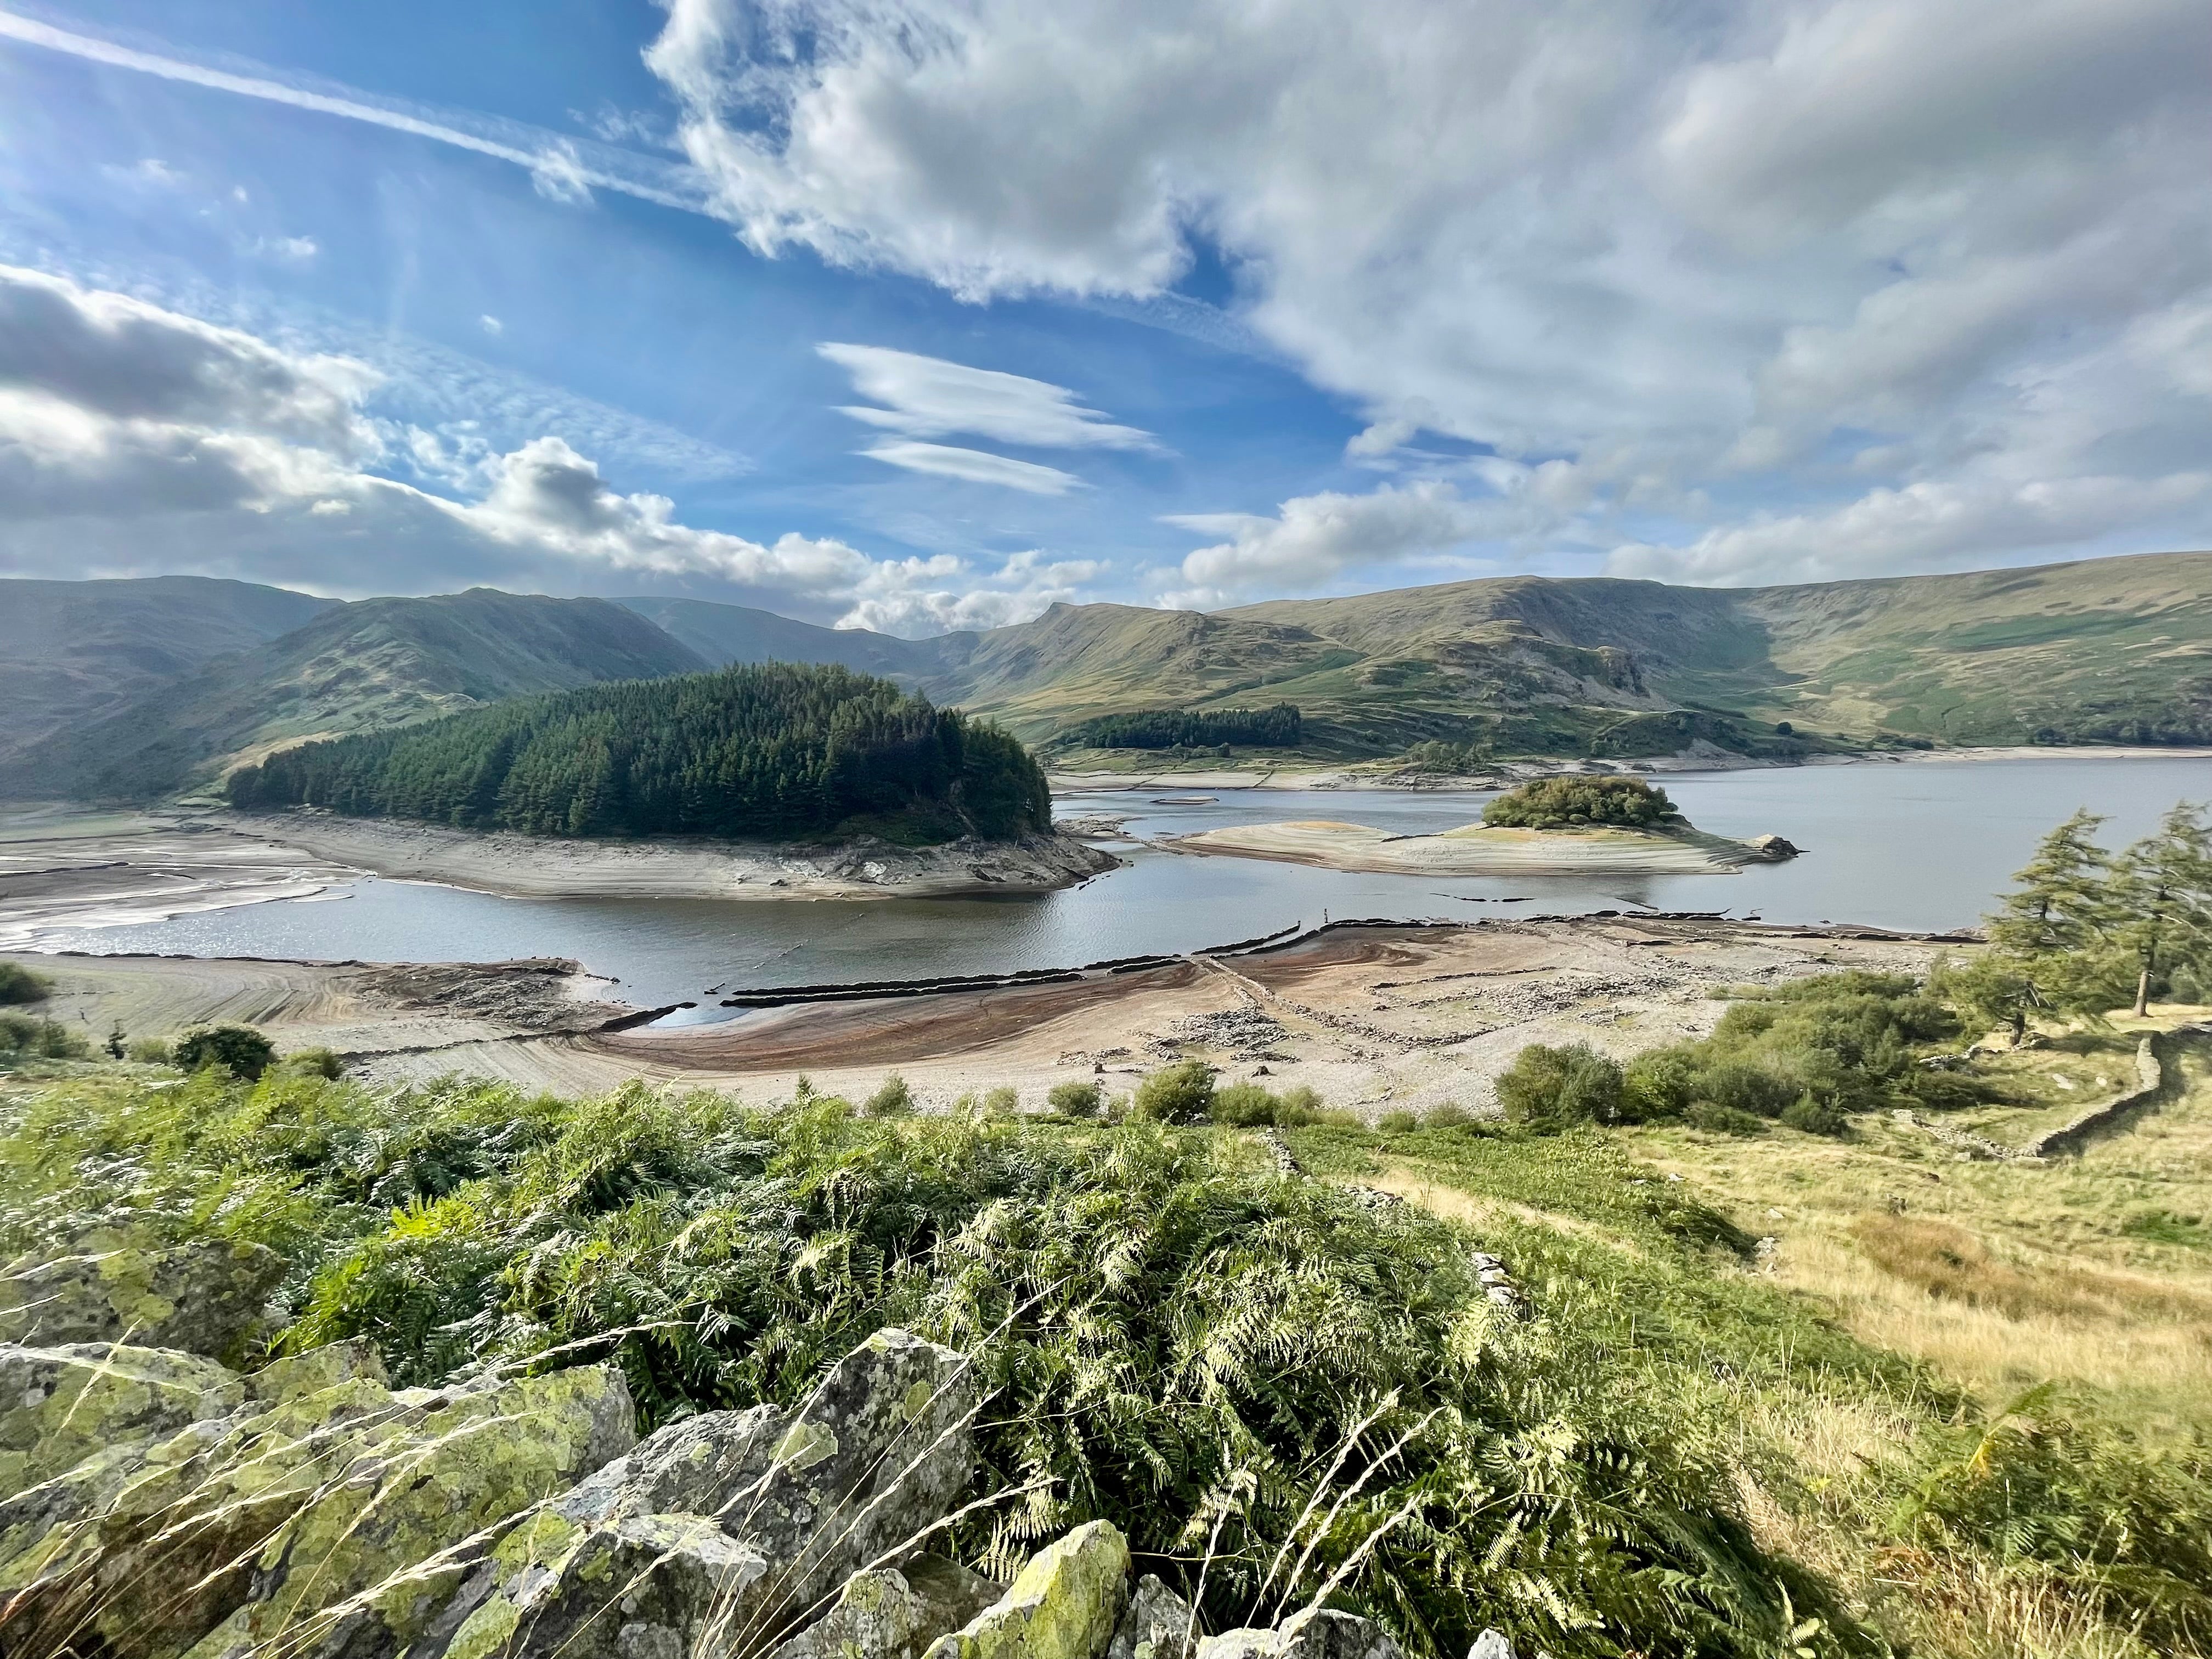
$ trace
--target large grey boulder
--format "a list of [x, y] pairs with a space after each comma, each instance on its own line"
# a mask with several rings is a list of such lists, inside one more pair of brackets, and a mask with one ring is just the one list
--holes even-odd
[[[413, 1644], [481, 1552], [520, 1516], [635, 1443], [634, 1414], [619, 1372], [599, 1366], [440, 1390], [390, 1391], [371, 1353], [350, 1346], [301, 1357], [245, 1379], [182, 1354], [157, 1355], [160, 1364], [118, 1350], [129, 1365], [157, 1376], [205, 1382], [205, 1408], [234, 1407], [230, 1416], [192, 1418], [165, 1438], [118, 1442], [0, 1506], [0, 1595], [9, 1659], [97, 1651], [120, 1659], [232, 1659], [281, 1643], [287, 1653], [390, 1656]], [[82, 1392], [119, 1406], [130, 1398], [112, 1353], [101, 1379]], [[137, 1421], [158, 1433], [162, 1414], [149, 1407]]]
[[1194, 1659], [1197, 1645], [1196, 1626], [1190, 1606], [1154, 1575], [1146, 1574], [1138, 1580], [1127, 1609], [1109, 1647], [1107, 1659]]
[[959, 1632], [942, 1637], [928, 1649], [925, 1659], [1103, 1659], [1127, 1601], [1131, 1559], [1126, 1539], [1109, 1522], [1087, 1522], [1030, 1558], [999, 1602], [981, 1613]]
[[67, 1254], [23, 1257], [0, 1269], [0, 1340], [46, 1347], [99, 1342], [125, 1342], [138, 1347], [180, 1350], [235, 1364], [249, 1358], [273, 1325], [268, 1303], [286, 1273], [283, 1261], [258, 1244], [201, 1242], [157, 1249], [118, 1231], [92, 1233]]
[[964, 1356], [897, 1330], [884, 1330], [841, 1361], [798, 1407], [706, 1414], [665, 1427], [519, 1526], [465, 1582], [409, 1659], [475, 1659], [491, 1651], [574, 1659], [620, 1659], [766, 1647], [777, 1634], [816, 1622], [857, 1570], [895, 1556], [956, 1506], [974, 1468], [970, 1425], [980, 1396], [973, 1367]]
[[820, 1620], [776, 1647], [767, 1659], [918, 1659], [938, 1637], [961, 1628], [1000, 1598], [1004, 1587], [945, 1558], [925, 1555], [906, 1560], [900, 1567], [863, 1571], [848, 1580], [836, 1606]]
[[1299, 1613], [1272, 1630], [1238, 1630], [1206, 1639], [1199, 1648], [1197, 1659], [1406, 1659], [1402, 1649], [1388, 1633], [1364, 1618], [1320, 1607]]

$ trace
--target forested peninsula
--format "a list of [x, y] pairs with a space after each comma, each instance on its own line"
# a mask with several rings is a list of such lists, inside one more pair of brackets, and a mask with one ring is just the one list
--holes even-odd
[[234, 807], [255, 811], [309, 805], [352, 817], [397, 818], [465, 829], [574, 837], [696, 836], [786, 842], [867, 834], [918, 846], [970, 836], [1006, 841], [1051, 829], [1045, 777], [1018, 741], [994, 727], [903, 692], [890, 682], [832, 666], [765, 664], [666, 679], [605, 684], [501, 703], [419, 725], [306, 744], [231, 774], [226, 791]]

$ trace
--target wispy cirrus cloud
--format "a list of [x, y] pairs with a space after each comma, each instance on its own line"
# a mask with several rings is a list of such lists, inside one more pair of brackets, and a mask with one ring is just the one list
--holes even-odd
[[1001, 486], [1042, 495], [1059, 495], [1082, 486], [1084, 480], [1062, 470], [969, 448], [911, 441], [878, 442], [860, 452], [862, 455], [904, 470], [970, 482]]

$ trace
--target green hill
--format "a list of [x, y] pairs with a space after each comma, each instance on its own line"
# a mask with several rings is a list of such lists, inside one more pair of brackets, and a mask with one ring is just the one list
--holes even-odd
[[90, 799], [146, 799], [215, 780], [226, 767], [308, 737], [404, 725], [522, 695], [615, 680], [696, 672], [707, 666], [696, 655], [641, 617], [603, 599], [552, 599], [477, 589], [426, 599], [379, 599], [332, 607], [291, 632], [212, 662], [186, 678], [146, 690], [107, 718], [57, 732], [0, 772], [0, 789], [18, 798], [54, 795]]
[[[844, 666], [862, 673], [913, 676], [931, 672], [943, 654], [939, 641], [909, 641], [864, 629], [828, 629], [751, 608], [686, 599], [642, 597], [613, 601], [654, 623], [714, 667], [774, 661]], [[963, 641], [975, 637], [965, 635], [949, 637]]]
[[420, 725], [295, 746], [230, 775], [228, 797], [243, 810], [309, 805], [353, 816], [398, 817], [477, 829], [587, 836], [684, 835], [787, 840], [868, 830], [914, 844], [974, 834], [1000, 840], [1051, 827], [1044, 776], [1012, 738], [905, 693], [888, 682], [832, 667], [767, 664], [664, 680], [631, 682], [521, 699]]
[[296, 629], [337, 603], [278, 588], [198, 577], [171, 576], [149, 579], [76, 581], [10, 579], [0, 583], [0, 765], [64, 726], [79, 730], [118, 711], [136, 696], [184, 678], [219, 656], [251, 647]]
[[1319, 756], [1390, 755], [1432, 738], [1508, 754], [1659, 755], [1700, 740], [1733, 750], [1785, 755], [1820, 745], [1853, 747], [1899, 744], [2212, 743], [2212, 553], [2101, 560], [2027, 569], [1741, 590], [1692, 588], [1608, 579], [1499, 578], [1333, 599], [1268, 602], [1207, 617], [1109, 605], [1057, 606], [1036, 622], [978, 635], [966, 656], [920, 682], [932, 696], [995, 714], [1030, 742], [1042, 744], [1101, 714], [1291, 702], [1303, 712], [1306, 751]]

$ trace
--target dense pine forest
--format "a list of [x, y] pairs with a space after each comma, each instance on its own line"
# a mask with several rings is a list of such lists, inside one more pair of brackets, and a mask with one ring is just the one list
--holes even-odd
[[1235, 708], [1206, 711], [1153, 710], [1096, 716], [1066, 729], [1057, 739], [1060, 744], [1090, 747], [1154, 750], [1236, 744], [1279, 748], [1296, 747], [1302, 738], [1302, 717], [1297, 707], [1282, 702], [1266, 709]]
[[310, 805], [354, 816], [399, 817], [475, 829], [576, 836], [689, 835], [786, 840], [866, 830], [912, 844], [975, 834], [998, 840], [1050, 828], [1048, 785], [1034, 761], [1012, 736], [874, 678], [836, 667], [765, 664], [668, 679], [608, 684], [501, 703], [428, 723], [305, 744], [231, 775], [230, 803], [244, 811]]

